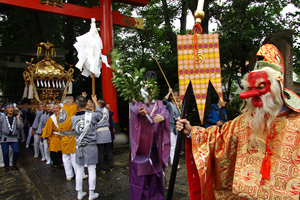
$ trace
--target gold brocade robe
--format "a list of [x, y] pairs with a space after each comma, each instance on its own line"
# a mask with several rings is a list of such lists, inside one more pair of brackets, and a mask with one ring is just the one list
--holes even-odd
[[[72, 131], [71, 118], [73, 116], [77, 113], [77, 109], [76, 105], [73, 105], [69, 106], [65, 104], [59, 111], [57, 118], [59, 129], [59, 131]], [[69, 137], [70, 136], [64, 136], [61, 138], [62, 154], [68, 154], [75, 153], [76, 149], [76, 140], [73, 134]]]
[[50, 143], [49, 146], [50, 151], [56, 152], [61, 151], [61, 140], [60, 136], [53, 133], [54, 132], [58, 132], [58, 130], [53, 121], [51, 117], [49, 117], [43, 130], [42, 137], [44, 138], [48, 138]]
[[[270, 180], [263, 179], [260, 172], [264, 155], [266, 143], [266, 138], [261, 138], [255, 141], [249, 139], [252, 129], [250, 129], [248, 121], [244, 120], [245, 114], [240, 115], [232, 121], [228, 122], [220, 129], [216, 126], [212, 126], [207, 129], [200, 127], [192, 127], [191, 139], [192, 151], [196, 167], [195, 169], [198, 173], [200, 181], [201, 199], [205, 199], [209, 200], [214, 199], [295, 199], [299, 200], [300, 182], [300, 143], [299, 139], [300, 123], [300, 117], [299, 113], [291, 111], [278, 115], [272, 129], [269, 142], [270, 156]], [[257, 149], [261, 144], [263, 151]], [[196, 198], [191, 197], [191, 199], [200, 199], [199, 196]]]

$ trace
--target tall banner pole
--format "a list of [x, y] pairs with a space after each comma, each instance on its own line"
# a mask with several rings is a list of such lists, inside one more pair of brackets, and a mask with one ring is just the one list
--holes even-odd
[[[177, 173], [177, 169], [179, 160], [180, 150], [181, 152], [181, 147], [183, 132], [184, 129], [181, 130], [183, 131], [179, 131], [177, 137], [176, 145], [173, 163], [170, 177], [168, 190], [167, 195], [167, 200], [172, 200], [175, 183]], [[191, 82], [190, 82], [186, 91], [182, 104], [182, 110], [180, 118], [182, 119], [186, 119], [188, 106], [190, 97], [192, 93], [192, 87]]]

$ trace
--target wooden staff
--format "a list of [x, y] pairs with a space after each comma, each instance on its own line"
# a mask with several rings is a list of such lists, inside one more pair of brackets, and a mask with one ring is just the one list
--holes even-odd
[[96, 74], [92, 73], [92, 95], [95, 95], [95, 75]]
[[[161, 67], [159, 63], [155, 57], [152, 57], [157, 63], [163, 75], [168, 86], [168, 87], [172, 89], [169, 84], [169, 83]], [[176, 108], [177, 106], [178, 110], [180, 113], [181, 115], [181, 111], [178, 105], [176, 103]], [[176, 101], [175, 98], [173, 91], [173, 89], [172, 92], [173, 100]]]
[[[95, 75], [96, 74], [92, 73], [92, 96], [96, 95], [95, 94]], [[93, 109], [94, 111], [96, 106], [94, 102], [93, 104]]]

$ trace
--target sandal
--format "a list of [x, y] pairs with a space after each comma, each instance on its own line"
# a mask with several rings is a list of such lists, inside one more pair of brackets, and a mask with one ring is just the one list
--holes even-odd
[[56, 165], [55, 165], [52, 167], [52, 171], [56, 171], [60, 168]]

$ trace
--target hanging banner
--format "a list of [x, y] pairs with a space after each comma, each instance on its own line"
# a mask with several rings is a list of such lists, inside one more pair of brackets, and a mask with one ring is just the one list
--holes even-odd
[[[197, 34], [197, 39], [195, 39], [194, 35], [178, 35], [177, 38], [178, 62], [179, 91], [180, 95], [180, 99], [183, 100], [184, 96], [190, 80], [191, 80], [195, 97], [196, 102], [201, 123], [203, 123], [204, 114], [208, 85], [210, 80], [211, 82], [217, 92], [218, 96], [222, 99], [223, 95], [222, 93], [221, 74], [220, 62], [219, 47], [219, 39], [218, 34]], [[199, 61], [198, 63], [197, 58]]]

